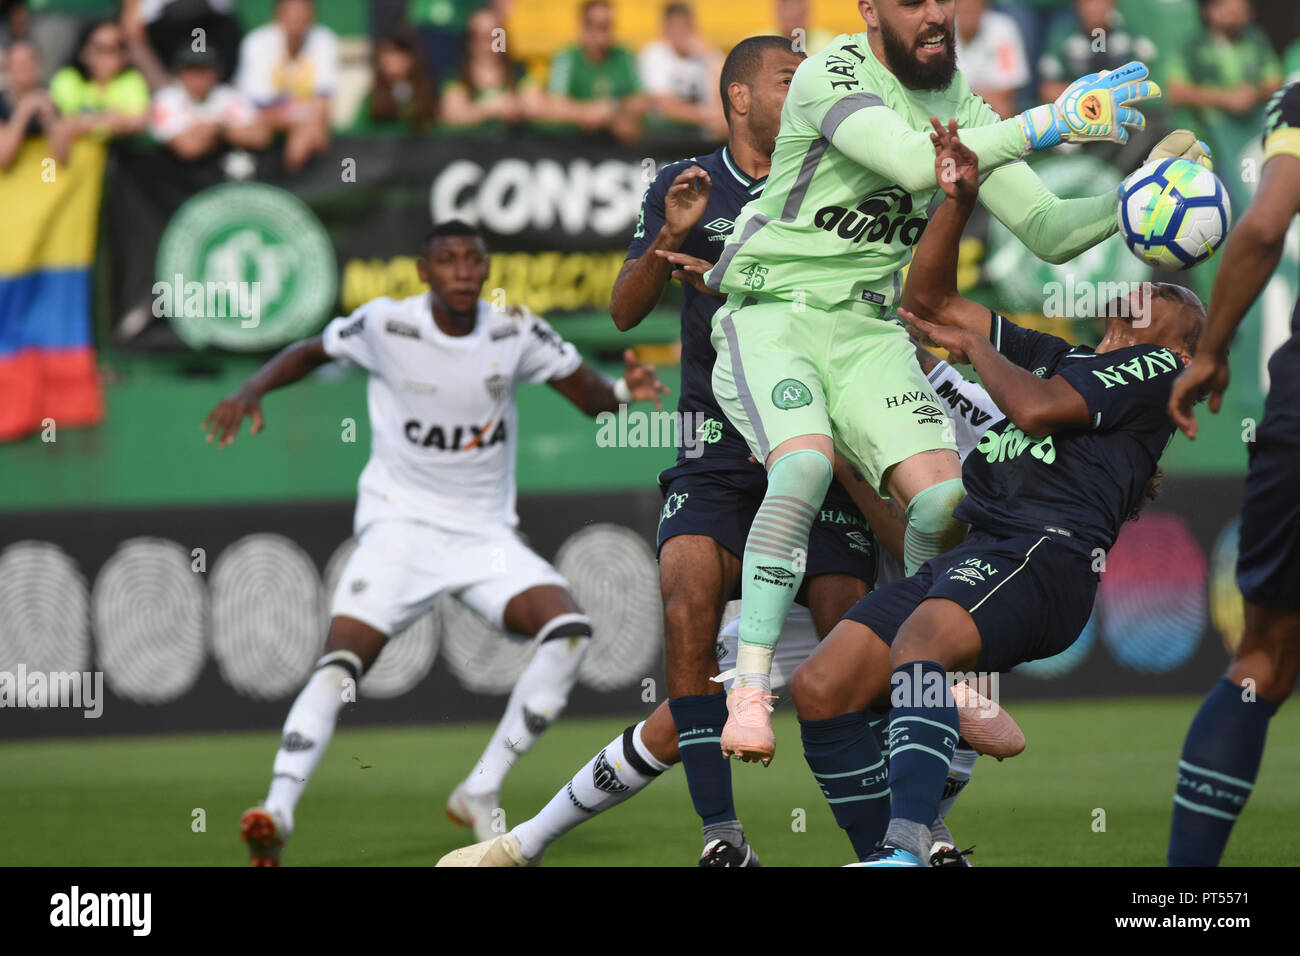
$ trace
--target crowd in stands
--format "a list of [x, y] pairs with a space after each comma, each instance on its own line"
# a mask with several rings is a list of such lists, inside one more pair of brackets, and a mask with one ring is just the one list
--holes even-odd
[[[626, 143], [665, 129], [719, 141], [726, 134], [717, 81], [723, 55], [701, 33], [695, 8], [708, 0], [662, 4], [660, 36], [636, 51], [618, 42], [618, 5], [605, 0], [575, 3], [574, 41], [539, 63], [516, 60], [506, 32], [517, 0], [348, 0], [365, 8], [370, 23], [368, 89], [345, 108], [336, 100], [340, 82], [340, 37], [317, 19], [322, 0], [267, 0], [270, 22], [244, 25], [237, 0], [0, 0], [0, 168], [10, 162], [26, 137], [45, 134], [59, 160], [79, 137], [151, 136], [188, 161], [223, 148], [259, 149], [275, 143], [291, 173], [328, 147], [332, 135], [415, 136], [532, 129], [602, 136]], [[1300, 78], [1300, 39], [1281, 51], [1255, 22], [1253, 0], [956, 0], [958, 61], [972, 88], [1003, 117], [1059, 95], [1069, 81], [1137, 58], [1151, 64], [1167, 95], [1154, 114], [1157, 123], [1192, 125], [1218, 150], [1234, 156], [1243, 137], [1258, 130], [1262, 105], [1283, 80]], [[771, 4], [771, 32], [788, 35], [811, 54], [832, 39], [818, 23], [813, 0], [754, 0]], [[1300, 33], [1300, 15], [1288, 37]]]

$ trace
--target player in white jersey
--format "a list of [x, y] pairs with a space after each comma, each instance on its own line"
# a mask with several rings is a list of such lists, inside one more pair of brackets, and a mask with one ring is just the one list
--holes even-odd
[[[571, 829], [634, 796], [680, 760], [676, 727], [666, 700], [645, 720], [625, 730], [582, 767], [539, 813], [502, 835], [449, 852], [438, 861], [438, 867], [515, 867], [539, 865], [547, 848]], [[968, 782], [979, 752], [1008, 757], [1024, 747], [1024, 735], [1004, 711], [996, 710], [977, 692], [964, 699], [961, 720], [963, 739], [953, 756], [931, 852], [931, 866], [968, 866], [964, 852], [957, 849], [942, 820]], [[946, 362], [917, 347], [918, 362], [938, 397], [946, 403], [952, 438], [962, 460], [976, 448], [984, 432], [1005, 418], [982, 386], [966, 379]], [[836, 475], [868, 520], [873, 534], [896, 563], [895, 576], [901, 576], [905, 516], [896, 503], [882, 500], [870, 482], [854, 472], [845, 460], [837, 456]], [[772, 661], [772, 687], [780, 690], [821, 641], [809, 611], [795, 604], [787, 615]], [[720, 680], [733, 672], [736, 664], [741, 602], [727, 604], [716, 643]], [[707, 268], [708, 264], [680, 255], [678, 264]], [[981, 745], [971, 746], [964, 736], [975, 737]], [[885, 723], [885, 715], [873, 716], [873, 723]], [[747, 859], [732, 865], [756, 865]]]
[[381, 297], [330, 323], [320, 335], [286, 348], [210, 414], [204, 424], [223, 446], [233, 441], [246, 415], [255, 435], [264, 425], [259, 401], [269, 390], [292, 383], [331, 359], [347, 359], [369, 371], [368, 408], [372, 431], [371, 456], [359, 480], [355, 527], [359, 542], [334, 592], [326, 651], [287, 717], [267, 799], [244, 814], [240, 828], [254, 865], [276, 865], [293, 825], [295, 807], [331, 738], [338, 713], [390, 637], [399, 634], [445, 594], [453, 595], [495, 627], [535, 638], [536, 650], [509, 698], [504, 716], [476, 767], [451, 795], [447, 815], [484, 839], [501, 823], [497, 796], [508, 770], [564, 708], [590, 641], [591, 625], [554, 568], [519, 540], [515, 509], [516, 387], [547, 382], [589, 416], [618, 409], [620, 403], [658, 399], [665, 390], [650, 366], [637, 364], [629, 351], [624, 379], [615, 383], [592, 368], [541, 319], [517, 307], [500, 312], [478, 297], [489, 272], [486, 246], [474, 228], [454, 220], [437, 226], [426, 240], [416, 267], [431, 292], [402, 300]]

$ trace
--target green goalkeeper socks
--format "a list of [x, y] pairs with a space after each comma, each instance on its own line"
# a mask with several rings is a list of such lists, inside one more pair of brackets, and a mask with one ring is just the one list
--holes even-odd
[[953, 518], [953, 511], [965, 496], [964, 485], [959, 477], [934, 484], [917, 493], [908, 504], [906, 511], [908, 521], [904, 535], [905, 574], [914, 575], [926, 561], [957, 546], [966, 537], [967, 525]]
[[769, 470], [767, 492], [751, 526], [742, 562], [742, 609], [737, 660], [738, 686], [761, 686], [766, 689], [772, 654], [786, 616], [804, 577], [811, 525], [831, 483], [833, 473], [830, 461], [818, 451], [803, 448], [783, 455]]

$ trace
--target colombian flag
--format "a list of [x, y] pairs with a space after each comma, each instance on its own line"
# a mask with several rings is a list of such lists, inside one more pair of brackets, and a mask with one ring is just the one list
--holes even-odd
[[66, 165], [56, 164], [44, 137], [28, 138], [9, 167], [0, 171], [0, 320], [0, 441], [14, 440], [41, 428], [44, 419], [53, 419], [57, 426], [74, 427], [98, 424], [105, 413], [92, 343], [90, 289], [105, 161], [105, 145], [83, 136], [75, 143]]

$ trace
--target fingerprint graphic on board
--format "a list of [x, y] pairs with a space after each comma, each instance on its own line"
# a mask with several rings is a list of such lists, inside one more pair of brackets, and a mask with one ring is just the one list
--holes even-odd
[[141, 703], [161, 704], [180, 697], [196, 682], [206, 661], [205, 630], [206, 589], [201, 575], [192, 569], [190, 552], [173, 541], [143, 537], [125, 540], [99, 571], [92, 595], [98, 663], [113, 694]]
[[41, 541], [19, 541], [0, 551], [0, 671], [15, 672], [20, 663], [30, 672], [84, 671], [91, 665], [91, 646], [88, 622], [88, 591], [85, 579], [74, 560], [55, 544]]
[[245, 536], [224, 550], [211, 570], [211, 594], [212, 653], [224, 678], [239, 694], [270, 701], [300, 690], [324, 644], [325, 622], [320, 606], [320, 581], [314, 563], [298, 544], [278, 534], [261, 533]]
[[1101, 575], [1099, 598], [1103, 606], [1100, 637], [1118, 664], [1143, 673], [1162, 673], [1182, 665], [1194, 653], [1207, 623], [1207, 559], [1184, 519], [1169, 513], [1149, 512], [1136, 521], [1125, 524], [1116, 543], [1107, 555], [1106, 568]]
[[1072, 671], [1081, 664], [1088, 655], [1096, 641], [1098, 613], [1095, 606], [1093, 611], [1077, 639], [1066, 649], [1053, 656], [1017, 665], [1014, 669], [1014, 673], [1045, 680], [1059, 678]]
[[654, 669], [662, 644], [662, 613], [655, 553], [639, 534], [619, 525], [602, 523], [589, 525], [569, 537], [557, 552], [555, 567], [569, 581], [575, 599], [592, 620], [593, 641], [580, 670], [581, 683], [601, 692], [636, 682]]
[[1228, 523], [1221, 532], [1212, 551], [1210, 567], [1210, 597], [1211, 619], [1223, 642], [1225, 649], [1233, 655], [1240, 645], [1244, 629], [1244, 601], [1236, 582], [1236, 569], [1239, 547], [1240, 521], [1239, 516]]

